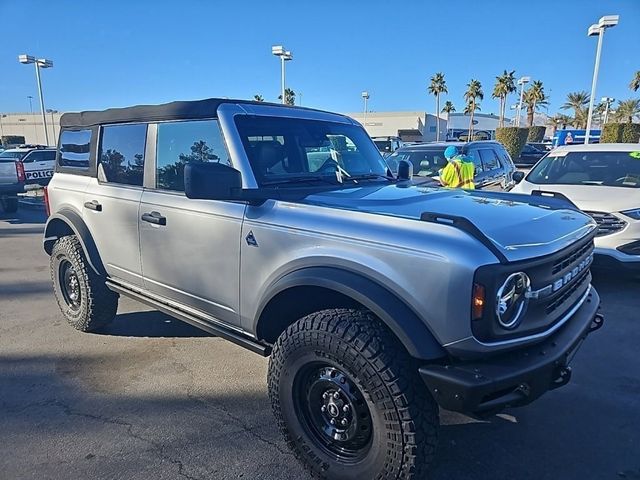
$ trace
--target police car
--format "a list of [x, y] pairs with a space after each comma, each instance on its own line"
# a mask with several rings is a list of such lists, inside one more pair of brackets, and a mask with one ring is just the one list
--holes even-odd
[[25, 184], [35, 184], [46, 185], [53, 175], [55, 163], [56, 149], [38, 145], [21, 145], [15, 148], [8, 149], [0, 153], [0, 156], [4, 158], [12, 158], [16, 161], [20, 161], [24, 165]]

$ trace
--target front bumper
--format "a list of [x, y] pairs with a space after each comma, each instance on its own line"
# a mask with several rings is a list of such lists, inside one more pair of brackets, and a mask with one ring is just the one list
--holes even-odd
[[490, 414], [509, 406], [520, 406], [528, 404], [546, 392], [564, 385], [569, 381], [571, 374], [568, 364], [587, 335], [601, 327], [604, 320], [598, 312], [600, 300], [598, 293], [592, 288], [588, 298], [567, 323], [554, 334], [541, 343], [486, 359], [445, 365], [426, 365], [419, 368], [420, 374], [431, 393], [440, 406], [446, 409], [474, 415]]

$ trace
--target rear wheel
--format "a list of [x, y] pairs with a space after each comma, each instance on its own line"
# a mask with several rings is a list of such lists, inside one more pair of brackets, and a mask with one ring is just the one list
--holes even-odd
[[2, 207], [5, 213], [14, 213], [17, 211], [18, 207], [18, 198], [14, 197], [10, 197], [2, 200]]
[[72, 235], [63, 237], [56, 241], [53, 247], [50, 259], [51, 276], [53, 281], [55, 297], [64, 316], [73, 327], [81, 331], [93, 331], [111, 322], [117, 312], [118, 295], [108, 289], [105, 284], [105, 278], [99, 275], [89, 266], [81, 245], [76, 236]]
[[268, 378], [269, 394], [277, 422], [290, 448], [315, 477], [330, 479], [423, 479], [435, 453], [438, 425], [438, 408], [417, 373], [417, 365], [397, 340], [370, 312], [350, 309], [332, 309], [311, 314], [294, 323], [277, 339], [270, 361]]

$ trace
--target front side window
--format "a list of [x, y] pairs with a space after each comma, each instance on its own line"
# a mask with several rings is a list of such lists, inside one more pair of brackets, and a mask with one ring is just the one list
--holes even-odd
[[92, 130], [63, 130], [60, 136], [60, 153], [58, 162], [60, 166], [77, 169], [89, 170], [90, 145], [92, 136]]
[[142, 186], [143, 182], [144, 158], [147, 128], [147, 124], [131, 124], [129, 125], [120, 125], [104, 126], [102, 134], [99, 159], [104, 175], [104, 180], [109, 183], [114, 183], [137, 186]]
[[356, 179], [360, 177], [384, 176], [387, 170], [387, 166], [366, 132], [359, 126], [334, 122], [278, 117], [240, 115], [236, 117], [235, 121], [256, 178], [261, 185], [310, 180], [335, 180], [337, 176]]
[[480, 149], [480, 154], [485, 171], [489, 171], [497, 169], [500, 167], [500, 163], [495, 151], [491, 149]]
[[640, 188], [640, 151], [629, 152], [593, 151], [591, 152], [570, 152], [565, 155], [550, 154], [539, 162], [526, 177], [527, 181], [536, 184], [556, 184], [579, 185], [612, 186], [632, 188]]
[[476, 175], [482, 172], [486, 169], [484, 169], [479, 150], [474, 150], [469, 151], [468, 155], [471, 159], [474, 165], [474, 174]]
[[172, 122], [158, 124], [157, 140], [156, 187], [162, 189], [184, 192], [184, 168], [187, 163], [196, 162], [216, 162], [231, 165], [230, 158], [224, 143], [219, 125], [216, 120]]

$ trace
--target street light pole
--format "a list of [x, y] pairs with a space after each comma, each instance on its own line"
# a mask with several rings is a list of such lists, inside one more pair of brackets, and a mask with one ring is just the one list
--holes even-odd
[[49, 141], [48, 132], [46, 122], [45, 107], [40, 74], [40, 67], [45, 68], [49, 68], [53, 67], [53, 62], [50, 60], [42, 58], [37, 60], [34, 56], [23, 54], [18, 57], [19, 62], [24, 64], [35, 63], [36, 76], [38, 87], [42, 119], [45, 138], [45, 143], [48, 147]]
[[368, 91], [363, 91], [361, 95], [364, 101], [364, 126], [366, 131], [367, 111], [367, 106], [368, 100], [370, 96]]
[[520, 127], [521, 117], [522, 106], [524, 97], [524, 85], [530, 81], [530, 77], [525, 77], [520, 78], [517, 83], [521, 86], [520, 96], [517, 111], [516, 127]]
[[596, 55], [594, 70], [592, 81], [591, 91], [586, 128], [584, 144], [588, 144], [589, 142], [595, 98], [598, 74], [603, 40], [605, 29], [617, 25], [619, 21], [619, 15], [610, 15], [601, 17], [598, 23], [590, 26], [588, 30], [588, 36], [598, 36]]
[[276, 56], [280, 57], [281, 63], [281, 95], [282, 103], [286, 105], [285, 96], [285, 92], [286, 88], [285, 81], [285, 62], [292, 60], [293, 56], [291, 51], [286, 50], [281, 44], [276, 46], [272, 46], [272, 54]]

